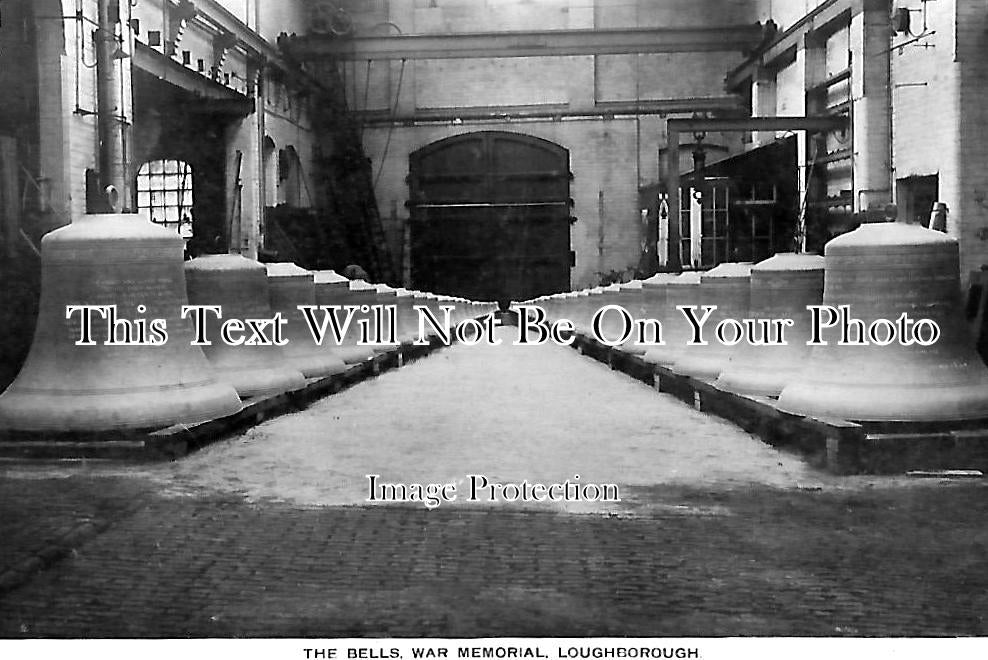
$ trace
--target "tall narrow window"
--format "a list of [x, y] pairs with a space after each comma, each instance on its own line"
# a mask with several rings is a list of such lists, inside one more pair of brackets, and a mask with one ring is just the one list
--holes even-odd
[[192, 168], [186, 162], [175, 160], [155, 160], [143, 164], [137, 175], [137, 209], [148, 209], [153, 222], [173, 228], [184, 238], [191, 238], [193, 234], [192, 220], [193, 188]]

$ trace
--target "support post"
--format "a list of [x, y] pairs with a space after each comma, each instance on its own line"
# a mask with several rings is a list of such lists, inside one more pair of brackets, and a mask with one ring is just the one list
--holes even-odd
[[679, 170], [680, 152], [680, 141], [678, 127], [677, 129], [671, 120], [667, 125], [667, 145], [666, 190], [668, 197], [669, 214], [668, 219], [668, 238], [667, 267], [671, 270], [677, 270], [681, 269], [680, 248], [680, 174]]

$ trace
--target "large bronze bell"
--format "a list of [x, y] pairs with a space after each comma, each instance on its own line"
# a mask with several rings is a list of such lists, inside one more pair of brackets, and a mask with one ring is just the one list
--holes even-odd
[[393, 324], [394, 334], [392, 346], [400, 344], [403, 339], [401, 335], [400, 316], [398, 312], [398, 293], [397, 289], [386, 284], [379, 283], [373, 285], [376, 290], [376, 304], [381, 306], [381, 318], [385, 324]]
[[546, 315], [546, 318], [550, 321], [554, 321], [559, 319], [565, 317], [564, 304], [567, 299], [568, 293], [558, 293], [547, 296], [542, 300], [536, 300], [533, 304], [542, 308]]
[[588, 305], [587, 300], [590, 290], [585, 288], [567, 293], [567, 297], [562, 307], [563, 314], [562, 317], [570, 321], [576, 334], [583, 334], [582, 318], [584, 310]]
[[210, 345], [204, 346], [203, 350], [221, 381], [231, 384], [241, 397], [269, 395], [302, 388], [307, 383], [300, 370], [285, 366], [284, 348], [273, 344], [274, 323], [254, 324], [261, 330], [261, 337], [253, 330], [237, 332], [234, 342], [244, 341], [238, 345], [229, 345], [221, 339], [219, 329], [221, 324], [231, 319], [271, 319], [273, 315], [269, 303], [268, 283], [265, 265], [236, 254], [203, 255], [184, 264], [189, 302], [193, 305], [215, 305], [221, 308], [222, 320], [211, 313], [204, 313]]
[[600, 308], [607, 304], [605, 301], [605, 287], [601, 286], [597, 286], [586, 290], [586, 297], [580, 296], [580, 306], [577, 311], [577, 318], [573, 320], [576, 322], [578, 331], [586, 335], [590, 335], [591, 331], [591, 324], [593, 317]]
[[[415, 305], [427, 308], [432, 314], [442, 328], [445, 322], [445, 314], [440, 308], [441, 304], [437, 296], [429, 292], [425, 292], [415, 291], [413, 295], [415, 301]], [[432, 323], [424, 322], [425, 337], [435, 337], [439, 334], [433, 327]]]
[[721, 373], [715, 383], [720, 389], [739, 394], [777, 397], [787, 383], [793, 380], [803, 368], [812, 350], [806, 343], [811, 339], [807, 305], [821, 305], [823, 294], [825, 258], [819, 255], [784, 253], [776, 255], [753, 266], [751, 272], [750, 305], [750, 318], [759, 320], [788, 319], [794, 324], [784, 329], [782, 334], [785, 344], [771, 343], [779, 338], [773, 323], [759, 327], [754, 342], [746, 341], [740, 345], [727, 366]]
[[680, 274], [666, 284], [666, 316], [662, 325], [663, 337], [663, 345], [652, 347], [645, 353], [644, 360], [654, 365], [669, 366], [688, 348], [687, 343], [691, 336], [690, 327], [686, 319], [676, 307], [680, 305], [699, 305], [700, 275], [699, 271], [688, 271]]
[[551, 322], [563, 318], [567, 317], [566, 310], [567, 308], [566, 304], [571, 292], [554, 294], [522, 304], [541, 307], [545, 314], [547, 320]]
[[[18, 377], [0, 398], [0, 428], [31, 431], [92, 431], [159, 428], [179, 423], [192, 424], [236, 413], [242, 406], [234, 388], [217, 380], [202, 350], [193, 344], [192, 323], [181, 318], [181, 308], [188, 303], [183, 266], [183, 242], [177, 233], [151, 223], [144, 216], [133, 214], [84, 215], [69, 225], [50, 232], [42, 240], [42, 286], [38, 318], [31, 350]], [[81, 345], [82, 311], [67, 316], [68, 305], [115, 306], [116, 324], [111, 339], [107, 321], [97, 313], [91, 313], [93, 345]], [[153, 333], [141, 331], [141, 319], [148, 330], [154, 320], [162, 320], [167, 337], [156, 345], [148, 345]]]
[[[619, 306], [621, 303], [619, 299], [621, 288], [621, 284], [613, 284], [602, 287], [601, 293], [595, 297], [595, 304], [589, 311], [587, 322], [589, 327], [594, 317], [606, 306]], [[612, 341], [617, 339], [622, 329], [621, 315], [610, 309], [608, 312], [600, 314], [598, 326], [602, 337]]]
[[439, 305], [451, 306], [452, 308], [450, 316], [452, 325], [455, 326], [465, 319], [463, 307], [461, 300], [451, 296], [445, 295], [439, 295], [437, 298]]
[[[641, 280], [633, 280], [621, 285], [616, 304], [625, 309], [633, 321], [645, 318], [643, 285]], [[646, 348], [636, 342], [636, 331], [632, 324], [632, 333], [627, 341], [614, 348], [630, 354], [640, 355], [644, 353]]]
[[[816, 417], [829, 417], [860, 421], [937, 421], [988, 418], [988, 370], [976, 353], [960, 309], [959, 254], [957, 241], [942, 233], [914, 225], [895, 223], [866, 224], [829, 242], [825, 248], [826, 265], [823, 304], [833, 306], [848, 305], [847, 341], [861, 340], [852, 319], [864, 325], [867, 345], [837, 345], [845, 321], [822, 333], [826, 345], [814, 347], [807, 366], [782, 390], [778, 404], [782, 411]], [[897, 333], [903, 342], [918, 339], [928, 344], [934, 336], [922, 319], [929, 319], [940, 327], [940, 338], [928, 345], [904, 345], [897, 339], [883, 346], [892, 335], [887, 320], [895, 324], [905, 313], [914, 325]]]
[[[354, 323], [362, 320], [369, 325], [368, 347], [376, 353], [386, 353], [392, 351], [396, 345], [384, 342], [385, 327], [378, 328], [377, 319], [384, 320], [382, 302], [377, 290], [377, 286], [360, 279], [350, 280], [350, 295], [349, 304], [360, 306], [361, 310], [354, 317]], [[382, 342], [376, 342], [380, 338]], [[376, 317], [374, 311], [378, 312]]]
[[271, 307], [273, 313], [280, 313], [286, 321], [284, 334], [288, 342], [284, 345], [285, 365], [300, 370], [306, 378], [328, 377], [346, 371], [346, 366], [342, 359], [328, 346], [325, 337], [322, 345], [317, 345], [309, 329], [302, 311], [297, 308], [301, 305], [316, 306], [314, 279], [312, 273], [292, 263], [266, 263]]
[[[667, 303], [667, 284], [678, 276], [671, 273], [658, 273], [641, 282], [641, 298], [640, 319], [653, 319], [658, 321], [663, 328], [668, 324], [669, 310]], [[637, 348], [636, 352], [646, 357], [651, 346], [635, 344]]]
[[[703, 340], [707, 343], [690, 346], [679, 355], [672, 366], [673, 372], [703, 379], [715, 379], [726, 366], [740, 344], [728, 345], [719, 340], [715, 333], [717, 325], [726, 318], [740, 320], [747, 317], [750, 297], [751, 263], [722, 263], [701, 275], [698, 305], [702, 306], [693, 313], [698, 321], [704, 317], [703, 306], [716, 306], [703, 326]], [[734, 342], [734, 335], [725, 338]]]
[[[350, 293], [350, 280], [332, 270], [313, 271], [316, 301], [319, 306], [327, 306], [334, 305], [343, 306], [352, 304]], [[374, 357], [374, 352], [370, 347], [358, 345], [359, 331], [356, 325], [357, 314], [355, 314], [343, 337], [342, 343], [337, 344], [331, 335], [324, 340], [324, 345], [330, 346], [335, 353], [347, 364], [358, 364]], [[336, 315], [342, 325], [346, 317], [346, 310], [340, 309]]]
[[414, 341], [418, 336], [418, 326], [419, 314], [414, 308], [417, 302], [413, 292], [407, 289], [401, 288], [395, 289], [396, 298], [395, 300], [397, 319], [398, 337], [399, 341]]

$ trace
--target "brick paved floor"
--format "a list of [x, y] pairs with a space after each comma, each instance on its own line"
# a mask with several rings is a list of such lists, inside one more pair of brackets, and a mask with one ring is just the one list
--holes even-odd
[[[629, 517], [498, 510], [340, 507], [308, 508], [273, 502], [249, 503], [231, 496], [153, 497], [30, 582], [0, 596], [0, 635], [7, 637], [184, 636], [312, 636], [899, 635], [984, 635], [988, 605], [988, 531], [983, 524], [988, 503], [985, 485], [964, 485], [844, 492], [782, 490], [764, 487], [709, 491], [659, 486], [641, 494], [654, 504], [649, 514]], [[135, 484], [105, 483], [101, 491], [132, 490]]]
[[[13, 573], [23, 573], [37, 568], [38, 560], [46, 564], [58, 559], [57, 553], [71, 551], [77, 538], [83, 538], [106, 527], [126, 512], [136, 507], [148, 487], [146, 483], [123, 477], [92, 479], [72, 478], [71, 473], [45, 469], [40, 464], [12, 479], [10, 474], [4, 474], [0, 482], [0, 576], [13, 577]], [[4, 582], [0, 578], [0, 591]]]
[[[365, 474], [378, 474], [391, 483], [441, 483], [464, 480], [466, 474], [483, 474], [502, 481], [553, 483], [580, 474], [584, 483], [617, 483], [623, 485], [745, 483], [786, 486], [846, 483], [811, 469], [800, 457], [775, 450], [727, 421], [702, 413], [569, 348], [554, 345], [511, 347], [512, 329], [501, 329], [502, 346], [452, 346], [406, 368], [392, 371], [311, 405], [307, 410], [266, 421], [234, 441], [219, 443], [159, 470], [163, 483], [216, 489], [309, 504], [364, 504], [367, 492]], [[595, 511], [601, 508], [567, 503], [566, 511]]]

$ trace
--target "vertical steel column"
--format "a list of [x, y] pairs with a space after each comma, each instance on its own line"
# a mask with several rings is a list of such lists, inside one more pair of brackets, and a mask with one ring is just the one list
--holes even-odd
[[680, 248], [680, 229], [679, 225], [681, 212], [679, 163], [680, 159], [680, 142], [679, 129], [667, 123], [667, 145], [666, 190], [668, 197], [669, 216], [668, 221], [668, 248], [666, 265], [669, 270], [677, 270], [681, 269]]
[[[122, 193], [128, 189], [122, 169], [123, 155], [123, 141], [121, 132], [116, 129], [117, 114], [120, 109], [116, 89], [118, 83], [115, 72], [116, 63], [114, 57], [117, 42], [115, 26], [119, 19], [119, 5], [113, 6], [119, 0], [98, 0], [98, 27], [94, 34], [97, 65], [97, 115], [99, 147], [98, 152], [99, 179], [101, 190], [112, 184]], [[124, 199], [124, 203], [129, 205], [129, 200]]]

